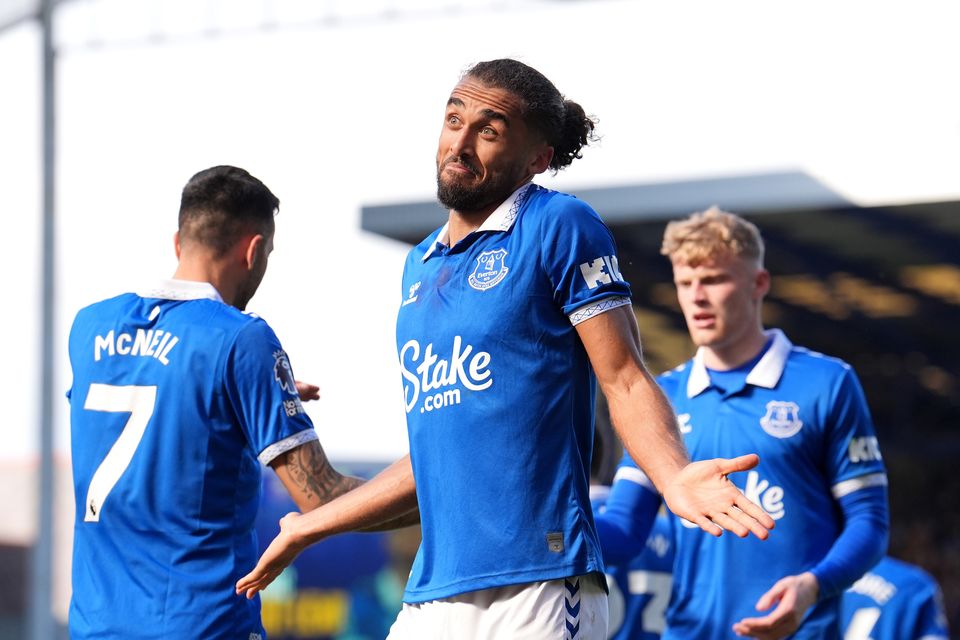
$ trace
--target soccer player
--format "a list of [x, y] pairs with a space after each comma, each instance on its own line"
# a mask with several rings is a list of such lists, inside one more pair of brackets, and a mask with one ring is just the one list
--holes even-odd
[[295, 382], [288, 358], [267, 322], [243, 311], [263, 278], [273, 246], [274, 216], [280, 202], [263, 183], [239, 167], [218, 166], [196, 173], [183, 189], [175, 247], [179, 263], [173, 278], [89, 306], [77, 313], [68, 342], [74, 382], [70, 391], [72, 458], [76, 505], [70, 633], [74, 640], [89, 638], [263, 638], [259, 601], [237, 598], [232, 592], [233, 583], [255, 564], [257, 548], [254, 527], [261, 483], [260, 464], [271, 465], [301, 510], [309, 510], [361, 483], [359, 479], [343, 476], [331, 467], [300, 401], [318, 397], [316, 387]]
[[[729, 638], [731, 633], [767, 639], [787, 637], [824, 639], [839, 638], [839, 595], [880, 558], [886, 549], [888, 526], [886, 475], [866, 402], [854, 371], [842, 361], [794, 346], [780, 330], [764, 331], [760, 309], [771, 282], [763, 265], [764, 245], [757, 226], [739, 217], [714, 208], [667, 225], [661, 252], [671, 260], [678, 299], [692, 339], [699, 348], [693, 359], [657, 379], [675, 408], [690, 456], [694, 461], [756, 450], [761, 459], [758, 468], [729, 475], [730, 479], [777, 521], [777, 535], [763, 546], [754, 541], [707, 537], [681, 517], [673, 521], [675, 553], [672, 592], [664, 638]], [[643, 535], [644, 520], [650, 520], [650, 497], [634, 488], [635, 502], [626, 506], [636, 512], [634, 540]], [[621, 480], [641, 487], [650, 483], [628, 458], [633, 474]], [[632, 536], [622, 517], [611, 527], [621, 540]], [[608, 512], [619, 513], [617, 482], [608, 504]]]
[[305, 545], [327, 536], [389, 518], [419, 502], [423, 537], [391, 638], [518, 638], [605, 637], [607, 607], [601, 558], [588, 495], [596, 379], [604, 389], [620, 437], [674, 510], [716, 536], [724, 529], [766, 538], [773, 520], [732, 486], [725, 474], [756, 465], [756, 456], [688, 464], [672, 410], [643, 366], [629, 287], [620, 274], [613, 238], [594, 211], [579, 199], [532, 184], [533, 176], [570, 165], [592, 137], [593, 123], [578, 104], [567, 99], [537, 70], [512, 59], [477, 63], [466, 72], [447, 99], [436, 159], [439, 201], [449, 210], [448, 222], [411, 250], [404, 269], [397, 336], [411, 453], [366, 485], [304, 516], [288, 515], [254, 572], [237, 583], [238, 591], [251, 595], [271, 581]]
[[845, 640], [946, 640], [950, 637], [940, 589], [934, 578], [917, 566], [886, 556], [842, 595], [842, 616]]

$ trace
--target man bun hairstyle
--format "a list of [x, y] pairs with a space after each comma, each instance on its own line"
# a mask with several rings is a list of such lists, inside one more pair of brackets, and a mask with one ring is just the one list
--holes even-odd
[[565, 99], [549, 79], [532, 67], [512, 59], [499, 59], [477, 63], [468, 69], [463, 76], [474, 79], [487, 86], [503, 89], [517, 96], [523, 104], [522, 116], [527, 125], [537, 132], [555, 151], [549, 167], [555, 172], [571, 164], [574, 160], [582, 157], [582, 148], [597, 139], [594, 133], [595, 122], [578, 103]]
[[278, 211], [279, 199], [259, 180], [243, 169], [227, 165], [219, 165], [199, 172], [190, 178], [182, 192], [179, 216], [179, 229], [181, 242], [196, 242], [212, 249], [219, 256], [225, 254], [243, 235], [251, 233], [267, 235], [274, 230], [274, 217]]

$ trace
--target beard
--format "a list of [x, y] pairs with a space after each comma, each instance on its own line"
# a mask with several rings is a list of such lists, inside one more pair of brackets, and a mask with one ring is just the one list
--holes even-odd
[[513, 178], [512, 172], [506, 171], [491, 174], [486, 182], [475, 186], [469, 186], [452, 177], [445, 180], [442, 172], [443, 166], [454, 160], [471, 170], [476, 177], [479, 173], [470, 163], [460, 158], [450, 158], [437, 168], [437, 200], [446, 208], [454, 210], [460, 213], [469, 213], [482, 210], [493, 204], [498, 204], [508, 197], [513, 190], [517, 180]]

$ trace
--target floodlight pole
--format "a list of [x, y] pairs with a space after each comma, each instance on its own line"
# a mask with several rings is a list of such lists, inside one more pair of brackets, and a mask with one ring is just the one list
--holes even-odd
[[52, 609], [52, 532], [54, 501], [53, 421], [54, 353], [56, 344], [54, 322], [55, 312], [55, 216], [55, 55], [52, 18], [56, 0], [40, 0], [39, 15], [42, 34], [42, 204], [43, 208], [42, 263], [41, 377], [39, 386], [40, 404], [40, 455], [38, 463], [38, 530], [32, 556], [32, 570], [29, 626], [29, 637], [33, 640], [52, 640], [56, 637]]

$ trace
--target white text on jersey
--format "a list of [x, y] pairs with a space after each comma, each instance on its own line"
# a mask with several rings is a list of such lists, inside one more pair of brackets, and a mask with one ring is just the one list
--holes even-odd
[[848, 448], [849, 458], [851, 463], [856, 463], [882, 460], [877, 438], [870, 436], [852, 438]]
[[127, 333], [121, 333], [115, 336], [114, 330], [110, 330], [105, 336], [96, 335], [94, 343], [94, 360], [99, 362], [104, 352], [110, 356], [118, 355], [123, 356], [139, 356], [152, 357], [158, 360], [165, 366], [169, 364], [168, 356], [170, 352], [179, 341], [179, 338], [171, 333], [160, 330], [150, 330], [138, 329], [134, 335]]
[[[779, 520], [785, 516], [784, 495], [784, 490], [781, 486], [771, 485], [769, 481], [762, 479], [756, 469], [748, 472], [745, 485], [742, 491], [745, 497], [768, 513], [772, 519]], [[684, 527], [693, 529], [700, 528], [696, 524], [681, 518], [680, 520]]]
[[461, 336], [455, 336], [450, 360], [438, 358], [433, 352], [433, 344], [429, 343], [422, 351], [418, 341], [410, 340], [404, 344], [400, 351], [401, 371], [402, 377], [410, 383], [404, 388], [406, 412], [410, 412], [416, 404], [421, 394], [440, 389], [436, 394], [425, 396], [421, 413], [460, 403], [460, 389], [443, 389], [458, 383], [468, 390], [477, 391], [489, 388], [493, 382], [489, 368], [491, 357], [487, 351], [474, 351], [473, 345], [463, 345]]
[[616, 256], [602, 256], [578, 266], [587, 285], [590, 289], [594, 289], [601, 284], [605, 284], [614, 281], [623, 281], [623, 278], [619, 271], [618, 264], [618, 260]]
[[762, 508], [775, 520], [781, 519], [785, 514], [783, 499], [784, 495], [784, 488], [775, 485], [771, 486], [769, 481], [760, 479], [759, 472], [752, 470], [748, 472], [746, 484], [743, 493], [747, 498]]
[[858, 580], [850, 587], [849, 591], [857, 593], [873, 598], [878, 604], [883, 605], [895, 595], [897, 590], [895, 586], [880, 576], [872, 573], [867, 573]]

